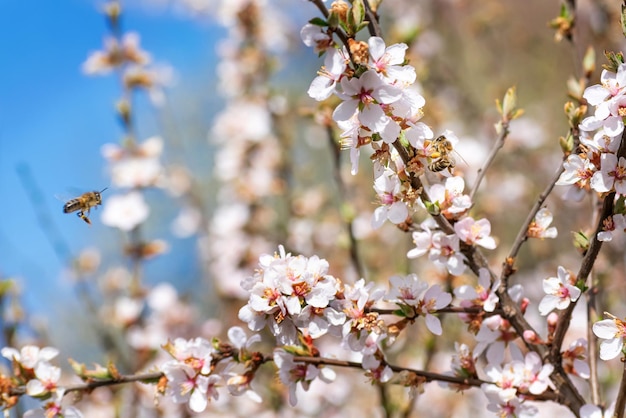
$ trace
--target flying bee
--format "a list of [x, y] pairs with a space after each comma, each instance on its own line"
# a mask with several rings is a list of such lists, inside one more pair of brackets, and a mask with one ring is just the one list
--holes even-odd
[[443, 135], [441, 135], [431, 142], [431, 147], [433, 150], [429, 157], [430, 157], [430, 162], [428, 165], [428, 169], [434, 172], [439, 172], [446, 169], [450, 170], [456, 166], [456, 161], [452, 155], [455, 151], [452, 142]]
[[101, 193], [107, 189], [107, 188], [102, 189], [104, 190], [87, 192], [78, 197], [68, 200], [63, 207], [63, 213], [70, 213], [78, 211], [77, 216], [91, 226], [91, 222], [88, 216], [91, 208], [102, 204]]

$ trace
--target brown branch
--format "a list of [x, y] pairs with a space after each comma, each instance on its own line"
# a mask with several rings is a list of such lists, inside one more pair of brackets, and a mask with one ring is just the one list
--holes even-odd
[[[554, 187], [564, 170], [563, 164], [561, 164], [552, 179], [538, 198], [528, 214], [518, 233], [516, 238], [512, 245], [511, 250], [508, 256], [508, 260], [513, 260], [516, 258], [521, 247], [526, 240], [528, 228], [543, 205], [545, 201], [552, 191]], [[501, 276], [501, 280], [508, 288], [508, 279], [513, 270], [511, 269], [503, 269]]]
[[[88, 382], [64, 386], [62, 386], [66, 394], [71, 392], [90, 391], [97, 388], [135, 382], [142, 382], [157, 381], [165, 375], [161, 372], [154, 372], [150, 373], [146, 373], [134, 375], [123, 375], [115, 379], [90, 380]], [[20, 396], [26, 393], [26, 387], [19, 387], [11, 390], [9, 395], [16, 396]]]
[[[431, 313], [437, 313], [442, 314], [446, 313], [465, 314], [479, 314], [483, 313], [487, 316], [499, 315], [503, 315], [504, 311], [500, 309], [496, 309], [492, 312], [487, 312], [483, 309], [479, 307], [464, 307], [451, 306], [443, 308], [434, 311]], [[373, 308], [368, 311], [371, 312], [375, 312], [381, 315], [395, 315], [396, 309], [381, 309]]]
[[624, 410], [626, 406], [626, 362], [622, 362], [623, 366], [623, 372], [619, 390], [618, 391], [618, 397], [617, 397], [613, 416], [616, 418], [624, 418]]
[[587, 294], [587, 326], [588, 356], [590, 371], [590, 376], [589, 380], [592, 403], [596, 405], [601, 404], [600, 391], [600, 385], [598, 379], [598, 344], [592, 329], [593, 322], [597, 316], [596, 305], [597, 287], [593, 283]]
[[372, 36], [382, 37], [382, 33], [379, 22], [379, 18], [375, 12], [371, 8], [368, 0], [364, 0], [364, 4], [368, 21], [368, 30]]

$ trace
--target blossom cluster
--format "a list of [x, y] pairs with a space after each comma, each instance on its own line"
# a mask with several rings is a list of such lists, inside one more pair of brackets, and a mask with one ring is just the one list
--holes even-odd
[[[585, 89], [583, 97], [594, 109], [593, 115], [584, 118], [579, 126], [581, 132], [580, 145], [575, 153], [570, 154], [563, 164], [564, 170], [556, 184], [567, 186], [564, 197], [569, 200], [580, 201], [590, 189], [601, 194], [615, 192], [617, 199], [626, 195], [626, 158], [618, 154], [624, 130], [623, 118], [625, 114], [626, 100], [626, 64], [622, 63], [614, 70], [604, 69], [601, 75], [600, 84], [590, 86]], [[626, 229], [623, 213], [616, 212], [604, 222], [604, 230], [597, 235], [600, 241], [610, 241], [616, 233], [623, 233]]]
[[2, 356], [11, 361], [14, 375], [12, 385], [16, 386], [26, 385], [26, 394], [32, 397], [48, 401], [41, 408], [31, 409], [24, 414], [24, 418], [40, 418], [61, 416], [69, 418], [82, 418], [83, 414], [73, 406], [67, 406], [60, 404], [66, 391], [59, 383], [61, 376], [61, 369], [49, 362], [56, 357], [59, 352], [56, 348], [50, 347], [39, 348], [33, 345], [26, 345], [19, 350], [9, 347], [4, 347], [0, 352]]
[[465, 269], [465, 256], [459, 252], [460, 242], [492, 249], [496, 247], [495, 239], [490, 236], [491, 226], [487, 219], [476, 220], [466, 214], [472, 206], [471, 198], [463, 193], [464, 179], [458, 176], [447, 178], [445, 185], [434, 184], [424, 196], [411, 180], [427, 172], [451, 174], [455, 164], [453, 153], [458, 139], [449, 129], [434, 140], [433, 130], [420, 120], [425, 100], [417, 91], [415, 69], [405, 62], [406, 44], [395, 44], [387, 47], [381, 37], [371, 37], [366, 42], [351, 44], [350, 50], [335, 45], [331, 37], [319, 26], [307, 23], [301, 32], [304, 43], [326, 53], [324, 65], [310, 85], [308, 94], [319, 102], [335, 94], [341, 101], [331, 116], [341, 129], [342, 146], [351, 149], [352, 172], [357, 173], [360, 148], [368, 143], [373, 147], [374, 187], [381, 205], [373, 212], [372, 226], [377, 229], [386, 221], [404, 227], [411, 224], [412, 212], [420, 205], [441, 214], [454, 225], [454, 234], [442, 232], [431, 220], [425, 221], [413, 237], [417, 247], [408, 253], [411, 258], [428, 253], [431, 260], [447, 268], [451, 274], [460, 275]]

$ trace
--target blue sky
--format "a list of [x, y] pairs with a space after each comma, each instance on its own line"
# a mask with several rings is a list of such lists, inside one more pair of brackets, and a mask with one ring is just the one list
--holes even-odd
[[[22, 280], [27, 308], [37, 310], [50, 301], [50, 295], [63, 294], [69, 286], [61, 274], [64, 264], [56, 257], [51, 244], [38, 223], [37, 210], [49, 218], [50, 224], [75, 253], [88, 246], [100, 246], [104, 236], [115, 237], [109, 229], [100, 225], [98, 213], [91, 213], [95, 225], [90, 228], [76, 217], [62, 213], [63, 202], [54, 197], [75, 191], [101, 189], [109, 185], [104, 161], [100, 153], [100, 146], [106, 142], [119, 142], [121, 131], [112, 109], [119, 92], [115, 77], [87, 77], [81, 73], [80, 67], [90, 51], [100, 49], [106, 30], [104, 17], [96, 10], [99, 3], [82, 0], [44, 1], [36, 0], [4, 0], [0, 21], [0, 51], [2, 55], [0, 69], [0, 194], [2, 201], [0, 212], [0, 278], [14, 277]], [[212, 79], [215, 37], [221, 36], [209, 25], [167, 13], [147, 13], [143, 10], [128, 10], [123, 23], [125, 30], [136, 30], [141, 34], [143, 48], [151, 53], [156, 62], [166, 62], [175, 68], [179, 81], [174, 93], [208, 90]], [[36, 209], [18, 175], [18, 167], [28, 171], [40, 194]], [[158, 133], [153, 116], [146, 113], [138, 123], [141, 139]]]

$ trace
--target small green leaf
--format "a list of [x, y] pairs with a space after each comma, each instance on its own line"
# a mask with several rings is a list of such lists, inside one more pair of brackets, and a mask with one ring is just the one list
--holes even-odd
[[352, 22], [354, 23], [354, 27], [357, 28], [363, 22], [365, 14], [365, 6], [362, 0], [354, 0], [352, 4], [352, 8], [351, 12], [352, 18]]
[[[592, 74], [593, 74], [595, 70], [595, 66], [596, 56], [595, 51], [593, 47], [589, 46], [587, 49], [585, 54], [583, 58], [583, 68], [585, 75], [585, 77], [590, 78]], [[622, 21], [623, 24], [623, 19]], [[623, 14], [622, 17], [623, 18]]]
[[574, 233], [574, 247], [579, 249], [583, 251], [587, 251], [589, 247], [590, 244], [589, 239], [582, 231], [579, 231]]
[[309, 20], [309, 23], [317, 26], [324, 27], [328, 27], [329, 25], [329, 23], [325, 20], [319, 17], [312, 18], [314, 19]]

